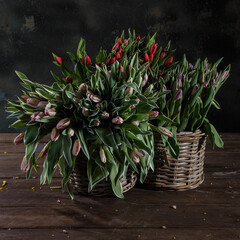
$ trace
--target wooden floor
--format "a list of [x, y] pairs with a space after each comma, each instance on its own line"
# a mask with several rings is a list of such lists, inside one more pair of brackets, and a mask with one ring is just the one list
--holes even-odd
[[[205, 169], [205, 181], [198, 189], [181, 192], [158, 191], [136, 188], [125, 194], [125, 200], [109, 197], [95, 197], [77, 196], [73, 202], [66, 193], [62, 193], [59, 188], [51, 188], [47, 185], [39, 186], [39, 175], [34, 173], [30, 180], [25, 180], [25, 176], [20, 170], [20, 164], [24, 151], [23, 146], [14, 146], [12, 142], [15, 134], [0, 134], [0, 185], [4, 180], [8, 183], [0, 191], [0, 240], [68, 239], [86, 240], [90, 239], [103, 240], [112, 239], [116, 240], [123, 239], [147, 239], [151, 240], [160, 239], [176, 239], [189, 240], [206, 239], [227, 240], [240, 239], [240, 152], [239, 148], [240, 142], [240, 134], [224, 133], [223, 137], [225, 144], [224, 150], [211, 150], [210, 146], [207, 147]], [[54, 180], [52, 186], [60, 186], [60, 178], [58, 174]], [[172, 208], [172, 204], [176, 206], [176, 209]]]

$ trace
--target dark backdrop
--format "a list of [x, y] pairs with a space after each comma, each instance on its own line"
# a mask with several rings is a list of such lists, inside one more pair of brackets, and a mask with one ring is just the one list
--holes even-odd
[[212, 109], [208, 117], [219, 131], [240, 131], [239, 116], [239, 91], [240, 87], [239, 54], [240, 0], [219, 1], [207, 0], [160, 0], [156, 1], [144, 0], [115, 1], [111, 0], [9, 0], [0, 0], [0, 132], [10, 132], [16, 130], [7, 128], [11, 121], [5, 119], [7, 115], [4, 110], [6, 99], [14, 99], [16, 94], [21, 94], [21, 88], [17, 77], [14, 72], [15, 69], [23, 72], [32, 80], [43, 83], [53, 83], [50, 73], [50, 69], [57, 70], [52, 63], [51, 51], [61, 56], [66, 57], [65, 51], [75, 51], [80, 37], [86, 38], [88, 54], [93, 58], [101, 45], [109, 49], [113, 44], [115, 37], [121, 33], [122, 29], [127, 30], [128, 28], [135, 29], [137, 33], [141, 35], [152, 34], [158, 32], [157, 40], [162, 46], [172, 39], [172, 47], [177, 49], [174, 59], [180, 59], [185, 52], [190, 60], [194, 61], [199, 57], [203, 58], [207, 56], [210, 62], [215, 61], [224, 55], [224, 60], [220, 67], [225, 67], [229, 62], [232, 66], [230, 78], [218, 94], [217, 99], [222, 106], [221, 110]]

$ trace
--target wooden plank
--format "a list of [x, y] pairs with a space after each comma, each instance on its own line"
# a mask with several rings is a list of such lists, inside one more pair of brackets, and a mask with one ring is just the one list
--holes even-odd
[[224, 227], [233, 228], [240, 228], [240, 217], [239, 206], [237, 207], [226, 205], [210, 205], [202, 206], [197, 204], [193, 205], [183, 204], [185, 205], [179, 205], [176, 210], [171, 209], [161, 204], [159, 199], [159, 205], [145, 204], [137, 205], [126, 200], [112, 199], [111, 204], [104, 205], [101, 201], [95, 200], [95, 204], [90, 209], [88, 201], [86, 204], [76, 202], [75, 206], [62, 206], [64, 205], [33, 207], [5, 207], [1, 209], [0, 222], [0, 228], [50, 228], [48, 227], [69, 228], [73, 227], [82, 228], [94, 227], [98, 228], [105, 227], [109, 228], [128, 227], [139, 228], [143, 227], [152, 228], [161, 228], [162, 224], [171, 228], [197, 227], [201, 228], [214, 227], [220, 228]]
[[[77, 229], [69, 228], [57, 228], [51, 229], [47, 228], [39, 229], [18, 229], [0, 230], [0, 239], [15, 240], [31, 240], [35, 239], [42, 240], [51, 239], [64, 240], [68, 239], [87, 240], [108, 240], [119, 239], [130, 240], [134, 239], [145, 240], [157, 240], [161, 239], [180, 240], [207, 239], [214, 240], [235, 240], [239, 239], [240, 230], [237, 228], [222, 228], [218, 229], [214, 228], [207, 228], [203, 229], [195, 228], [191, 228], [187, 227], [183, 229], [171, 228], [164, 229], [160, 228], [115, 228], [111, 229], [107, 228], [90, 228], [90, 227], [86, 229], [84, 228]], [[63, 233], [63, 229], [67, 231], [67, 233]]]
[[[32, 179], [28, 180], [20, 179], [9, 179], [6, 186], [0, 192], [0, 208], [11, 207], [24, 207], [31, 206], [29, 207], [53, 206], [57, 206], [57, 200], [60, 199], [62, 205], [75, 205], [76, 201], [80, 205], [89, 203], [89, 207], [92, 203], [94, 205], [96, 201], [100, 200], [103, 205], [108, 205], [117, 200], [113, 197], [94, 197], [78, 195], [75, 195], [75, 201], [71, 201], [68, 193], [62, 193], [62, 189], [51, 189], [49, 185], [39, 185], [39, 179]], [[203, 185], [194, 190], [184, 191], [161, 191], [142, 188], [135, 188], [125, 194], [125, 200], [136, 205], [143, 205], [147, 204], [152, 205], [164, 205], [168, 207], [172, 205], [181, 205], [185, 204], [190, 205], [207, 205], [224, 204], [234, 206], [240, 206], [240, 186], [229, 188], [229, 186], [225, 187], [205, 187]], [[51, 186], [61, 186], [60, 179], [54, 179]], [[11, 201], [7, 200], [11, 199]]]

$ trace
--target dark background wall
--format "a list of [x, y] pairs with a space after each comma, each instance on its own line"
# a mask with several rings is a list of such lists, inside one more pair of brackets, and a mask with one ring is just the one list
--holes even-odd
[[16, 130], [7, 128], [11, 121], [5, 119], [7, 115], [4, 110], [6, 99], [14, 99], [16, 95], [21, 94], [21, 87], [18, 79], [14, 72], [15, 69], [24, 72], [32, 81], [51, 84], [53, 80], [49, 72], [56, 69], [52, 62], [51, 52], [66, 58], [66, 51], [75, 52], [80, 37], [84, 37], [87, 42], [87, 49], [90, 56], [95, 57], [99, 47], [110, 48], [116, 36], [120, 34], [122, 30], [133, 29], [142, 36], [151, 33], [158, 32], [157, 41], [163, 46], [172, 39], [172, 47], [177, 49], [174, 59], [180, 59], [184, 52], [193, 63], [198, 57], [204, 58], [207, 56], [210, 62], [215, 61], [224, 55], [224, 60], [220, 67], [225, 67], [229, 62], [232, 66], [231, 76], [216, 98], [222, 106], [221, 110], [212, 109], [208, 117], [219, 131], [240, 131], [239, 117], [240, 105], [240, 69], [239, 47], [240, 43], [239, 33], [240, 25], [240, 0], [223, 1], [203, 0], [160, 0], [156, 1], [144, 0], [115, 1], [111, 0], [13, 0], [0, 0], [0, 132], [10, 132]]

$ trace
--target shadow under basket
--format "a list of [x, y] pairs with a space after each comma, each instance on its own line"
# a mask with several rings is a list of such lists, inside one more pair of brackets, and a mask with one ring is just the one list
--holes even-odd
[[204, 176], [203, 172], [204, 166], [204, 162], [206, 143], [206, 134], [201, 132], [202, 131], [198, 130], [194, 132], [181, 132], [177, 134], [177, 138], [179, 146], [179, 156], [178, 160], [174, 159], [168, 154], [159, 134], [154, 135], [155, 145], [155, 155], [154, 159], [155, 171], [150, 173], [144, 183], [146, 187], [147, 186], [153, 188], [159, 188], [167, 190], [182, 190], [193, 189], [199, 186], [204, 180]]
[[[75, 167], [73, 171], [70, 176], [70, 184], [76, 193], [78, 194], [94, 196], [107, 196], [115, 194], [113, 193], [110, 180], [108, 181], [104, 180], [95, 185], [91, 192], [88, 192], [88, 186], [89, 182], [87, 174], [87, 159], [84, 155], [80, 155], [76, 160]], [[137, 175], [135, 171], [129, 169], [126, 174], [126, 178], [121, 177], [120, 181], [122, 186], [122, 193], [124, 193], [128, 191], [134, 187], [136, 183], [137, 179]]]

